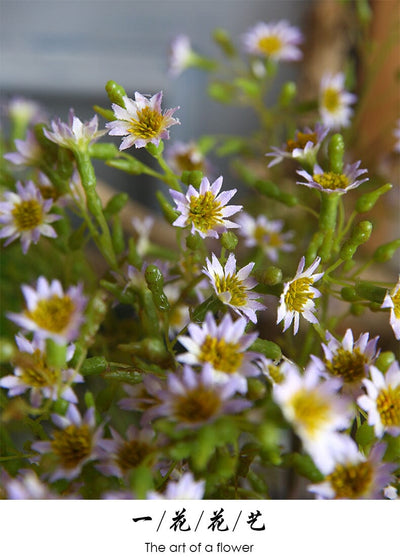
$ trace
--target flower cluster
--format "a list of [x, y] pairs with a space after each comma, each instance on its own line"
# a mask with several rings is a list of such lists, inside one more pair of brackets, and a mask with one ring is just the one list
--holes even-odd
[[[1, 496], [10, 499], [105, 499], [294, 498], [293, 486], [305, 485], [301, 497], [348, 499], [395, 498], [400, 488], [400, 365], [395, 353], [400, 337], [400, 283], [390, 264], [400, 241], [376, 239], [372, 253], [367, 240], [382, 219], [367, 215], [392, 187], [374, 167], [354, 156], [351, 128], [357, 97], [347, 89], [344, 73], [322, 73], [311, 103], [303, 103], [292, 81], [284, 84], [273, 107], [268, 93], [282, 63], [299, 63], [306, 55], [303, 32], [284, 21], [258, 23], [244, 33], [239, 46], [221, 29], [213, 35], [224, 57], [225, 72], [219, 72], [221, 62], [196, 53], [187, 36], [179, 35], [170, 46], [170, 76], [177, 77], [189, 67], [210, 73], [209, 93], [215, 101], [254, 109], [260, 125], [251, 137], [205, 136], [164, 146], [178, 120], [174, 115], [177, 108], [162, 108], [163, 93], [130, 95], [112, 80], [106, 84], [110, 107], [98, 107], [92, 119], [84, 123], [70, 110], [68, 122], [39, 120], [19, 101], [9, 108], [11, 138], [4, 140], [4, 185], [0, 207], [0, 238], [4, 239], [1, 291], [5, 306], [0, 375], [2, 424], [10, 428], [2, 438]], [[150, 177], [160, 186], [155, 195], [160, 209], [152, 215], [123, 217], [142, 175]], [[104, 199], [93, 161], [103, 161], [117, 173], [125, 170], [132, 178], [132, 191]], [[275, 482], [275, 468], [282, 468], [288, 485]], [[108, 121], [100, 125], [98, 114]], [[142, 149], [141, 160], [133, 154]]]

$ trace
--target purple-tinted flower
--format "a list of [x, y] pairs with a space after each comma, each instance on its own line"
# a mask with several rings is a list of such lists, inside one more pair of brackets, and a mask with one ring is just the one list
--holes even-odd
[[400, 341], [400, 274], [398, 281], [394, 288], [386, 293], [385, 297], [381, 306], [381, 308], [390, 308], [390, 319], [389, 321], [393, 331], [396, 339]]
[[181, 214], [173, 223], [174, 226], [183, 227], [191, 226], [191, 233], [197, 232], [202, 238], [211, 237], [218, 238], [220, 234], [230, 228], [238, 228], [239, 225], [226, 219], [241, 210], [242, 206], [233, 205], [227, 206], [227, 204], [237, 191], [236, 189], [220, 192], [223, 180], [222, 175], [210, 185], [209, 181], [205, 176], [201, 181], [199, 190], [195, 189], [192, 185], [189, 185], [186, 195], [170, 189], [170, 194], [176, 203], [177, 209]]
[[125, 109], [117, 104], [112, 104], [116, 120], [107, 123], [106, 126], [109, 130], [109, 135], [125, 136], [119, 148], [121, 151], [135, 145], [136, 149], [144, 147], [149, 143], [153, 143], [157, 147], [162, 139], [169, 139], [169, 133], [168, 128], [173, 125], [180, 123], [178, 119], [172, 117], [173, 113], [180, 107], [169, 109], [162, 113], [161, 108], [162, 92], [157, 93], [149, 99], [136, 91], [134, 100], [124, 96]]
[[51, 492], [48, 485], [42, 482], [37, 476], [33, 470], [28, 469], [26, 470], [21, 470], [16, 477], [10, 477], [6, 472], [2, 471], [0, 475], [1, 483], [4, 488], [6, 497], [9, 500], [51, 500], [60, 498], [56, 494]]
[[33, 131], [27, 130], [26, 140], [18, 139], [15, 140], [15, 144], [17, 152], [6, 153], [4, 156], [5, 159], [9, 161], [15, 165], [22, 165], [27, 166], [32, 165], [38, 162], [42, 155], [42, 151], [40, 146]]
[[208, 363], [213, 371], [215, 381], [223, 383], [234, 377], [238, 379], [238, 390], [242, 393], [247, 393], [247, 384], [246, 377], [258, 375], [259, 371], [253, 362], [256, 353], [246, 351], [253, 343], [257, 337], [257, 333], [245, 335], [245, 329], [248, 321], [243, 317], [238, 319], [234, 322], [228, 312], [218, 325], [210, 311], [206, 316], [202, 326], [192, 323], [188, 327], [189, 336], [178, 336], [179, 342], [186, 348], [187, 352], [177, 356], [178, 361], [194, 366]]
[[[44, 399], [57, 400], [59, 397], [69, 402], [78, 403], [77, 398], [71, 386], [72, 383], [79, 383], [83, 382], [83, 377], [73, 369], [67, 369], [59, 370], [48, 365], [45, 350], [45, 343], [43, 339], [39, 340], [35, 339], [31, 342], [22, 336], [16, 336], [16, 342], [20, 351], [14, 359], [15, 366], [14, 375], [7, 375], [0, 379], [0, 387], [9, 389], [7, 396], [12, 397], [20, 395], [30, 389], [30, 400], [33, 407], [39, 407]], [[72, 358], [75, 348], [73, 344], [67, 347], [66, 362]]]
[[238, 271], [236, 271], [236, 259], [233, 253], [230, 254], [224, 268], [213, 252], [211, 262], [207, 257], [206, 262], [207, 266], [203, 268], [203, 273], [209, 278], [214, 289], [219, 299], [225, 304], [232, 308], [236, 313], [245, 315], [253, 323], [257, 323], [256, 310], [265, 309], [265, 306], [256, 300], [259, 297], [257, 293], [249, 291], [256, 286], [257, 282], [254, 278], [249, 277], [255, 263], [250, 263]]
[[191, 141], [187, 143], [177, 141], [166, 150], [166, 159], [168, 163], [175, 172], [180, 175], [185, 171], [200, 171], [204, 174], [208, 174], [210, 166], [203, 154], [195, 142]]
[[376, 346], [379, 336], [369, 340], [369, 333], [361, 334], [355, 342], [351, 328], [347, 330], [341, 342], [334, 338], [330, 332], [326, 331], [326, 336], [328, 344], [321, 344], [325, 355], [324, 359], [317, 358], [316, 356], [311, 356], [315, 364], [321, 373], [325, 373], [329, 376], [340, 377], [344, 383], [344, 389], [349, 392], [359, 392], [361, 385], [361, 381], [367, 376], [370, 366], [375, 360], [378, 355]]
[[302, 131], [297, 130], [293, 139], [289, 139], [281, 148], [272, 147], [272, 152], [265, 154], [269, 157], [273, 157], [267, 167], [271, 167], [281, 162], [285, 159], [294, 159], [298, 161], [302, 164], [306, 163], [310, 166], [313, 167], [316, 162], [316, 156], [322, 143], [329, 131], [329, 128], [319, 123], [317, 123], [314, 130], [306, 126]]
[[183, 34], [179, 34], [171, 41], [169, 49], [169, 74], [174, 77], [178, 76], [187, 68], [191, 65], [192, 58], [194, 54], [191, 45], [189, 37]]
[[154, 430], [147, 428], [137, 429], [134, 425], [130, 425], [126, 432], [126, 440], [114, 428], [110, 428], [112, 439], [100, 439], [99, 444], [101, 449], [100, 458], [100, 463], [96, 465], [97, 469], [107, 476], [115, 476], [121, 478], [125, 476], [133, 469], [143, 465], [150, 465], [155, 453]]
[[297, 184], [306, 186], [310, 188], [314, 188], [326, 193], [344, 194], [351, 190], [356, 188], [369, 179], [367, 177], [357, 179], [360, 175], [366, 173], [367, 169], [359, 169], [360, 161], [353, 164], [346, 164], [341, 174], [331, 171], [324, 171], [319, 165], [315, 165], [311, 176], [306, 170], [298, 170], [297, 173], [307, 181], [303, 182], [298, 180]]
[[245, 246], [250, 247], [258, 246], [273, 262], [278, 262], [279, 251], [286, 252], [294, 251], [294, 246], [288, 242], [293, 236], [293, 231], [281, 232], [285, 222], [281, 220], [270, 220], [262, 214], [255, 218], [243, 211], [236, 219], [240, 227], [239, 232], [244, 239]]
[[81, 325], [84, 320], [83, 311], [86, 305], [86, 298], [82, 292], [82, 285], [72, 286], [64, 293], [61, 283], [56, 279], [49, 283], [45, 277], [39, 277], [37, 284], [37, 290], [27, 285], [23, 285], [22, 289], [26, 302], [26, 309], [20, 314], [8, 313], [9, 318], [24, 329], [35, 333], [35, 338], [50, 338], [63, 345], [76, 339]]
[[259, 22], [245, 34], [243, 38], [244, 48], [248, 53], [269, 58], [278, 61], [296, 61], [302, 59], [302, 52], [297, 46], [302, 42], [303, 38], [299, 29], [290, 25], [286, 20], [270, 23]]
[[181, 374], [170, 373], [167, 377], [167, 384], [165, 388], [157, 393], [162, 403], [153, 407], [146, 412], [148, 420], [165, 416], [177, 423], [177, 428], [196, 428], [214, 421], [219, 417], [227, 414], [240, 412], [249, 407], [250, 403], [243, 399], [234, 399], [233, 395], [238, 389], [238, 379], [234, 377], [223, 383], [216, 382], [212, 368], [209, 364], [205, 364], [200, 372], [196, 372], [190, 366], [185, 365]]
[[72, 150], [79, 149], [85, 149], [90, 144], [96, 141], [108, 131], [104, 130], [98, 130], [98, 119], [96, 114], [89, 122], [82, 122], [79, 118], [75, 116], [73, 109], [70, 109], [69, 114], [68, 123], [65, 123], [58, 119], [51, 122], [52, 131], [44, 129], [45, 136], [51, 141], [61, 146]]
[[386, 449], [386, 444], [380, 443], [374, 446], [369, 454], [368, 458], [359, 452], [357, 446], [351, 438], [347, 438], [347, 442], [343, 446], [343, 450], [339, 453], [337, 453], [332, 471], [326, 476], [324, 481], [318, 484], [311, 485], [308, 490], [316, 494], [318, 499], [383, 499], [383, 489], [393, 480], [392, 472], [396, 469], [397, 465], [392, 463], [385, 463], [381, 461]]
[[61, 416], [57, 414], [52, 415], [53, 422], [58, 426], [59, 430], [54, 431], [51, 441], [37, 441], [32, 444], [32, 449], [42, 454], [51, 456], [54, 461], [54, 465], [55, 469], [48, 473], [50, 482], [63, 478], [70, 480], [76, 478], [81, 472], [83, 466], [89, 461], [99, 459], [101, 452], [99, 443], [103, 432], [103, 425], [96, 428], [95, 415], [95, 409], [92, 407], [87, 410], [83, 419], [75, 405], [70, 404], [68, 408], [66, 416]]
[[17, 192], [6, 191], [4, 194], [5, 201], [0, 202], [0, 223], [2, 226], [0, 233], [0, 238], [8, 238], [4, 245], [6, 246], [18, 238], [21, 239], [22, 250], [25, 255], [29, 248], [31, 243], [37, 244], [41, 235], [52, 238], [56, 238], [57, 234], [51, 224], [61, 218], [61, 216], [49, 213], [53, 203], [51, 199], [44, 200], [40, 191], [32, 181], [27, 181], [25, 188], [21, 182], [17, 182], [16, 186]]

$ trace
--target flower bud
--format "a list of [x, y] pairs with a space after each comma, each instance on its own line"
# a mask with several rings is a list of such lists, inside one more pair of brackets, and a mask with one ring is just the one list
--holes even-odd
[[396, 250], [400, 248], [400, 238], [384, 244], [377, 248], [373, 255], [373, 260], [377, 262], [381, 263], [391, 260]]
[[283, 85], [279, 97], [279, 105], [283, 108], [285, 108], [289, 106], [292, 102], [297, 92], [297, 87], [295, 82], [289, 81]]
[[387, 371], [390, 366], [396, 359], [395, 355], [393, 352], [389, 351], [383, 351], [385, 352], [381, 352], [374, 364], [378, 369], [384, 373]]
[[97, 375], [104, 372], [108, 369], [109, 365], [106, 359], [102, 356], [91, 357], [86, 359], [83, 363], [80, 369], [80, 373], [84, 376], [91, 375]]
[[353, 256], [360, 244], [365, 243], [369, 238], [371, 234], [372, 230], [372, 223], [368, 221], [362, 221], [353, 228], [352, 233], [350, 237], [343, 245], [340, 251], [339, 255], [341, 259], [346, 260], [352, 259]]
[[189, 234], [186, 238], [186, 244], [187, 248], [193, 251], [196, 251], [200, 249], [203, 244], [203, 240], [197, 233], [195, 234]]
[[330, 168], [333, 173], [341, 174], [343, 170], [344, 144], [343, 136], [338, 133], [332, 136], [329, 143], [328, 148], [328, 152], [330, 163]]
[[228, 232], [224, 232], [221, 236], [221, 245], [226, 249], [229, 251], [234, 251], [238, 243], [238, 239], [236, 235], [232, 232], [230, 231], [226, 231]]
[[159, 310], [164, 311], [168, 311], [170, 308], [168, 300], [163, 290], [163, 286], [164, 280], [163, 276], [159, 268], [155, 265], [148, 265], [145, 271], [145, 279], [148, 286], [152, 294], [154, 303]]
[[104, 210], [104, 215], [107, 219], [116, 214], [120, 212], [128, 201], [130, 199], [127, 193], [122, 192], [116, 194], [108, 201], [106, 206]]
[[125, 104], [123, 98], [125, 96], [127, 96], [124, 88], [114, 81], [110, 80], [106, 83], [105, 89], [111, 102], [116, 104], [124, 108], [125, 108]]
[[118, 155], [119, 151], [117, 147], [112, 143], [94, 143], [89, 146], [89, 154], [91, 158], [103, 160], [108, 160], [112, 159]]
[[372, 209], [377, 201], [378, 201], [379, 197], [387, 192], [392, 188], [392, 184], [389, 183], [382, 186], [376, 190], [363, 194], [358, 200], [356, 204], [356, 211], [360, 213], [368, 211]]
[[189, 171], [185, 170], [184, 172], [183, 170], [181, 177], [181, 181], [186, 185], [191, 185], [196, 188], [199, 188], [201, 181], [203, 178], [203, 174], [201, 171], [197, 170]]
[[360, 298], [357, 294], [354, 287], [349, 286], [341, 288], [341, 293], [342, 299], [348, 302], [354, 302], [360, 300]]
[[256, 271], [254, 275], [257, 281], [261, 284], [269, 286], [274, 286], [282, 282], [282, 270], [275, 266], [270, 266], [266, 268]]
[[142, 174], [144, 169], [144, 165], [138, 160], [131, 156], [128, 158], [107, 160], [106, 164], [112, 167], [123, 171], [129, 174], [138, 175]]
[[230, 57], [234, 57], [236, 54], [236, 49], [230, 37], [225, 29], [219, 28], [215, 28], [212, 34], [213, 39], [221, 49], [226, 56]]
[[163, 214], [167, 221], [171, 224], [176, 220], [179, 214], [168, 202], [165, 198], [163, 194], [159, 189], [156, 193], [156, 196], [158, 200]]
[[163, 141], [159, 141], [161, 142], [157, 145], [151, 142], [146, 144], [146, 149], [153, 157], [158, 158], [162, 153], [164, 149], [164, 145]]

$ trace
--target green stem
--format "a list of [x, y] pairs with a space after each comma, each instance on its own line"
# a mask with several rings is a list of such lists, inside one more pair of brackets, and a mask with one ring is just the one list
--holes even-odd
[[324, 235], [319, 252], [322, 262], [329, 260], [332, 254], [332, 250], [334, 241], [334, 237], [336, 229], [337, 211], [340, 198], [338, 194], [330, 194], [322, 192], [321, 195], [321, 205], [319, 223], [319, 229]]

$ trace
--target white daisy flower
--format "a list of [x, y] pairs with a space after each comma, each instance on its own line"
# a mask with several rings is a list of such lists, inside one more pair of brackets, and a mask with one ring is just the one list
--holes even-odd
[[270, 23], [259, 22], [253, 27], [243, 36], [243, 40], [245, 51], [252, 54], [269, 58], [278, 61], [296, 61], [302, 59], [302, 53], [298, 46], [302, 41], [303, 37], [299, 29], [290, 25], [286, 20]]
[[239, 318], [234, 322], [228, 312], [218, 325], [211, 312], [207, 312], [203, 326], [191, 323], [188, 327], [189, 336], [178, 336], [179, 342], [186, 348], [187, 352], [177, 356], [178, 361], [194, 366], [209, 363], [213, 371], [215, 381], [223, 383], [233, 377], [238, 378], [238, 391], [243, 394], [247, 392], [247, 381], [245, 377], [259, 375], [259, 371], [253, 362], [256, 353], [246, 351], [254, 342], [258, 335], [257, 333], [245, 334], [247, 323], [246, 318]]
[[367, 393], [359, 397], [357, 400], [359, 406], [368, 413], [368, 424], [374, 427], [376, 436], [380, 438], [386, 432], [393, 436], [400, 436], [400, 367], [397, 361], [394, 361], [389, 368], [385, 375], [375, 366], [370, 366], [370, 379], [364, 379], [363, 383], [366, 389]]
[[329, 332], [326, 332], [327, 345], [322, 344], [325, 358], [321, 359], [313, 355], [311, 357], [314, 363], [321, 373], [325, 373], [329, 376], [333, 376], [341, 378], [344, 383], [344, 389], [352, 391], [355, 389], [357, 392], [361, 386], [361, 382], [368, 374], [369, 369], [379, 354], [377, 351], [377, 344], [379, 336], [369, 340], [369, 333], [360, 334], [359, 338], [354, 342], [353, 333], [351, 329], [347, 329], [341, 343]]
[[26, 470], [21, 470], [19, 474], [15, 477], [11, 477], [3, 470], [0, 474], [1, 483], [4, 487], [6, 498], [9, 500], [51, 500], [60, 498], [56, 494], [51, 492], [48, 485], [38, 478], [33, 470], [28, 469]]
[[344, 85], [345, 77], [343, 73], [338, 73], [334, 75], [328, 74], [323, 76], [320, 84], [319, 99], [319, 110], [323, 124], [334, 130], [349, 126], [353, 111], [350, 105], [355, 103], [357, 99], [355, 95], [345, 90]]
[[236, 271], [236, 259], [233, 253], [230, 254], [224, 267], [221, 264], [213, 252], [212, 255], [212, 260], [206, 259], [207, 266], [203, 268], [203, 273], [209, 278], [214, 289], [219, 299], [237, 313], [245, 315], [253, 323], [257, 323], [256, 311], [265, 309], [265, 306], [257, 301], [258, 294], [249, 291], [256, 286], [257, 282], [254, 278], [249, 277], [255, 263], [250, 263], [238, 271]]
[[320, 297], [321, 293], [315, 288], [312, 285], [322, 277], [324, 273], [319, 273], [313, 274], [319, 265], [320, 259], [318, 256], [311, 265], [304, 272], [305, 258], [302, 257], [298, 266], [295, 277], [290, 281], [284, 284], [284, 288], [280, 298], [280, 304], [278, 308], [277, 319], [277, 324], [284, 320], [284, 326], [283, 331], [287, 330], [294, 320], [294, 334], [298, 333], [300, 315], [308, 321], [312, 323], [319, 323], [314, 314], [315, 308], [314, 299]]
[[23, 329], [34, 332], [36, 338], [51, 338], [56, 342], [63, 344], [73, 341], [77, 338], [81, 324], [84, 320], [83, 311], [86, 305], [86, 298], [82, 293], [82, 285], [72, 286], [64, 293], [61, 283], [57, 279], [49, 283], [45, 277], [39, 277], [37, 284], [37, 290], [27, 285], [22, 285], [22, 289], [26, 302], [26, 308], [21, 314], [9, 313], [8, 317]]
[[294, 250], [294, 246], [289, 241], [293, 236], [293, 231], [281, 232], [285, 223], [281, 220], [269, 220], [265, 215], [260, 215], [255, 218], [245, 212], [241, 212], [237, 217], [237, 222], [240, 227], [239, 232], [244, 239], [245, 246], [250, 247], [259, 246], [270, 260], [274, 262], [278, 261], [280, 251], [285, 252], [289, 252]]
[[383, 490], [393, 478], [392, 473], [396, 468], [396, 464], [382, 462], [382, 458], [386, 449], [386, 445], [381, 443], [374, 446], [369, 455], [368, 458], [359, 452], [357, 446], [351, 438], [347, 438], [342, 451], [336, 454], [334, 466], [323, 482], [309, 486], [308, 490], [316, 494], [318, 499], [383, 499]]
[[53, 422], [58, 426], [59, 430], [54, 432], [51, 441], [37, 441], [32, 444], [32, 449], [41, 454], [50, 455], [54, 460], [55, 470], [48, 473], [49, 481], [53, 482], [61, 478], [70, 480], [76, 478], [81, 472], [83, 466], [88, 462], [99, 458], [101, 452], [99, 444], [102, 435], [103, 425], [96, 428], [95, 415], [95, 409], [92, 407], [87, 410], [83, 418], [74, 404], [70, 404], [65, 417], [57, 414], [52, 415]]
[[166, 152], [166, 159], [168, 163], [175, 172], [180, 175], [185, 171], [202, 171], [205, 175], [209, 169], [209, 165], [204, 156], [194, 141], [191, 141], [187, 143], [176, 141]]
[[344, 194], [348, 191], [356, 188], [361, 184], [368, 180], [368, 178], [357, 179], [360, 175], [366, 173], [367, 169], [359, 169], [360, 160], [353, 164], [347, 164], [344, 166], [343, 173], [339, 174], [331, 171], [324, 171], [317, 163], [314, 167], [312, 176], [306, 170], [297, 170], [297, 173], [306, 180], [305, 182], [297, 181], [297, 184], [306, 186], [310, 188], [314, 188], [327, 193], [333, 193]]
[[171, 42], [169, 48], [169, 74], [174, 77], [178, 76], [186, 69], [190, 66], [194, 54], [192, 49], [190, 40], [188, 36], [183, 34], [178, 34]]
[[306, 369], [303, 375], [294, 365], [286, 365], [284, 381], [273, 385], [273, 397], [280, 407], [286, 419], [293, 427], [303, 444], [304, 449], [310, 454], [318, 468], [324, 471], [329, 470], [332, 465], [333, 455], [340, 449], [344, 436], [340, 432], [349, 426], [353, 417], [353, 412], [350, 402], [344, 397], [338, 394], [342, 381], [336, 378], [326, 379], [322, 378], [316, 367], [311, 364]]
[[96, 141], [108, 131], [104, 130], [98, 130], [98, 119], [96, 114], [89, 122], [82, 122], [79, 118], [75, 116], [73, 108], [69, 110], [68, 123], [64, 123], [59, 119], [51, 121], [51, 125], [52, 131], [44, 129], [45, 136], [51, 141], [61, 146], [71, 150], [83, 148]]
[[391, 291], [386, 293], [385, 297], [381, 306], [381, 308], [390, 308], [390, 324], [393, 330], [396, 339], [400, 341], [400, 274], [399, 279], [396, 285]]
[[125, 136], [119, 148], [123, 150], [133, 146], [137, 148], [145, 147], [149, 143], [153, 143], [157, 147], [162, 139], [169, 139], [169, 132], [167, 128], [176, 124], [180, 124], [179, 120], [172, 117], [173, 113], [180, 107], [166, 110], [163, 114], [161, 110], [162, 92], [157, 93], [149, 99], [136, 91], [134, 101], [126, 96], [123, 97], [125, 108], [116, 104], [112, 104], [116, 120], [107, 123], [105, 127], [109, 129], [108, 135]]
[[237, 188], [220, 193], [223, 180], [221, 176], [210, 185], [209, 181], [205, 176], [201, 181], [199, 190], [195, 189], [192, 185], [189, 185], [186, 195], [177, 191], [169, 189], [170, 194], [175, 202], [177, 209], [181, 214], [173, 223], [174, 226], [181, 227], [191, 226], [191, 233], [197, 232], [202, 238], [211, 237], [218, 238], [220, 234], [230, 228], [238, 228], [239, 225], [226, 219], [242, 209], [242, 206], [233, 205], [227, 206], [227, 204], [237, 191]]
[[[15, 366], [14, 375], [3, 376], [0, 380], [0, 387], [9, 389], [8, 396], [13, 397], [30, 390], [30, 400], [33, 407], [39, 407], [44, 399], [57, 400], [59, 397], [73, 403], [78, 403], [77, 398], [71, 386], [72, 383], [81, 383], [84, 381], [82, 376], [71, 368], [60, 370], [55, 369], [48, 365], [46, 359], [45, 344], [44, 340], [37, 340], [35, 339], [31, 342], [21, 335], [15, 338], [19, 349], [19, 353], [14, 359]], [[66, 359], [67, 363], [72, 357], [75, 349], [74, 345], [69, 345], [67, 349]]]
[[313, 167], [316, 161], [316, 156], [322, 143], [329, 131], [328, 127], [321, 124], [317, 123], [313, 132], [312, 128], [306, 127], [301, 131], [297, 130], [293, 139], [289, 139], [281, 148], [272, 147], [272, 152], [265, 154], [269, 157], [273, 157], [267, 167], [271, 167], [281, 162], [285, 159], [294, 159], [302, 163], [306, 163]]
[[146, 499], [153, 500], [189, 500], [202, 499], [204, 494], [205, 486], [205, 480], [195, 481], [191, 472], [185, 472], [178, 481], [169, 481], [165, 492], [161, 494], [157, 492], [152, 491], [147, 494]]
[[2, 226], [0, 233], [0, 238], [8, 238], [4, 245], [6, 246], [15, 240], [21, 238], [22, 252], [26, 254], [31, 244], [37, 244], [41, 235], [51, 238], [57, 237], [56, 230], [50, 225], [61, 218], [61, 215], [52, 214], [48, 214], [54, 202], [50, 199], [44, 200], [40, 191], [32, 181], [28, 181], [24, 187], [21, 182], [17, 182], [16, 186], [17, 192], [6, 191], [4, 194], [5, 201], [0, 202], [0, 223]]

